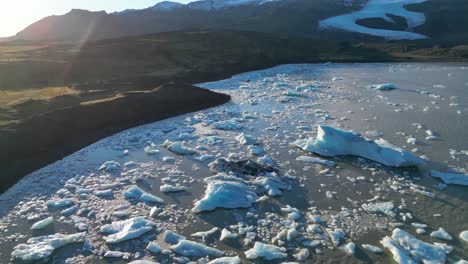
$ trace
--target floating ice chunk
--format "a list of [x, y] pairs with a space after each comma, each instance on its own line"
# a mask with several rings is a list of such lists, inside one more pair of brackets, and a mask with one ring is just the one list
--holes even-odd
[[47, 201], [47, 205], [48, 207], [56, 209], [57, 208], [61, 208], [72, 205], [73, 204], [73, 200], [71, 199], [62, 199], [58, 200], [51, 200]]
[[105, 162], [100, 166], [98, 170], [100, 171], [104, 170], [108, 172], [114, 172], [120, 169], [121, 166], [119, 162], [112, 160], [111, 161], [107, 161]]
[[346, 253], [352, 255], [356, 254], [355, 253], [356, 247], [355, 243], [351, 242], [348, 243], [340, 247], [340, 251], [341, 250]]
[[129, 264], [161, 264], [158, 262], [156, 262], [148, 260], [136, 260], [128, 263]]
[[292, 256], [299, 261], [304, 261], [308, 258], [310, 253], [308, 249], [300, 249], [298, 253], [297, 253]]
[[234, 119], [230, 119], [230, 120], [221, 121], [213, 123], [212, 126], [217, 129], [222, 130], [239, 130], [243, 129], [243, 125], [238, 122], [238, 121]]
[[264, 156], [259, 158], [256, 160], [260, 163], [272, 166], [274, 165], [274, 161], [268, 156], [266, 155]]
[[254, 189], [248, 185], [242, 180], [238, 178], [230, 176], [217, 174], [219, 175], [206, 178], [205, 180], [208, 184], [204, 197], [200, 200], [196, 202], [192, 212], [210, 211], [219, 208], [226, 208], [230, 209], [237, 208], [248, 208], [259, 199]]
[[147, 220], [142, 217], [136, 217], [126, 220], [113, 222], [112, 224], [108, 224], [101, 227], [101, 233], [111, 234], [105, 237], [104, 238], [106, 243], [113, 244], [132, 239], [137, 238], [142, 235], [152, 230], [155, 223], [151, 221]]
[[179, 139], [182, 140], [188, 140], [197, 139], [199, 136], [187, 133], [180, 133], [179, 135]]
[[211, 236], [219, 230], [217, 227], [214, 228], [210, 230], [206, 231], [197, 232], [193, 234], [190, 235], [193, 237], [202, 238], [203, 241], [205, 241], [207, 237]]
[[446, 184], [454, 184], [468, 186], [468, 175], [461, 174], [445, 173], [440, 172], [433, 170], [431, 172], [431, 176], [434, 177], [439, 178]]
[[201, 155], [200, 157], [196, 158], [198, 160], [202, 162], [209, 160], [214, 158], [214, 156], [209, 154], [204, 154], [206, 155]]
[[462, 231], [459, 235], [459, 236], [463, 241], [468, 242], [468, 230], [464, 230], [466, 231]]
[[245, 145], [253, 145], [257, 144], [257, 141], [255, 137], [253, 136], [242, 133], [240, 135], [236, 136], [236, 140], [239, 141], [240, 144]]
[[301, 161], [306, 163], [310, 163], [321, 164], [327, 166], [333, 167], [337, 165], [336, 164], [335, 162], [322, 159], [315, 157], [305, 156], [301, 156], [295, 159], [298, 161]]
[[227, 239], [236, 239], [238, 236], [238, 234], [233, 233], [228, 230], [225, 227], [221, 232], [220, 241], [223, 241]]
[[[412, 257], [412, 262], [408, 260], [405, 262], [398, 262], [400, 263], [417, 263], [421, 262], [426, 263], [446, 263], [446, 255], [445, 250], [441, 247], [430, 244], [417, 239], [413, 236], [406, 232], [397, 228], [393, 230], [391, 239], [386, 236], [387, 240], [391, 240], [398, 243], [401, 248], [404, 252], [403, 257], [404, 255]], [[384, 246], [388, 248], [385, 243], [389, 241], [383, 242]], [[392, 251], [396, 260], [395, 252]], [[402, 252], [396, 251], [400, 254]]]
[[257, 146], [256, 146], [250, 145], [252, 146], [248, 146], [249, 153], [256, 156], [260, 155], [264, 153], [264, 151], [261, 147]]
[[149, 242], [146, 248], [149, 251], [154, 254], [159, 254], [162, 250], [162, 249], [157, 243], [153, 242]]
[[127, 189], [127, 190], [123, 192], [123, 196], [127, 199], [134, 199], [146, 202], [164, 203], [164, 200], [158, 197], [148, 193], [143, 190], [137, 186], [132, 186]]
[[440, 227], [439, 228], [437, 231], [433, 231], [430, 235], [430, 236], [435, 237], [441, 239], [448, 240], [452, 240], [453, 238], [444, 228]]
[[66, 216], [69, 216], [76, 212], [78, 209], [78, 207], [77, 206], [73, 206], [71, 207], [70, 207], [61, 211], [61, 215], [62, 214]]
[[381, 253], [384, 251], [380, 248], [372, 245], [367, 244], [363, 244], [362, 247], [365, 249], [374, 253]]
[[394, 205], [392, 201], [388, 202], [373, 203], [363, 204], [362, 207], [363, 209], [369, 212], [376, 213], [382, 213], [387, 215], [391, 217], [395, 217], [396, 215], [394, 211], [393, 212], [394, 206]]
[[315, 153], [324, 156], [353, 155], [369, 159], [383, 164], [389, 166], [401, 167], [402, 166], [416, 166], [425, 164], [423, 160], [412, 155], [412, 154], [405, 150], [395, 146], [382, 139], [374, 141], [369, 140], [356, 133], [346, 131], [336, 128], [328, 126], [319, 126], [317, 129], [317, 136], [315, 140], [311, 139], [306, 140], [302, 139], [294, 142], [296, 146], [307, 151]]
[[105, 251], [104, 257], [109, 258], [121, 258], [123, 257], [125, 253], [120, 251], [107, 251], [106, 253]]
[[327, 233], [330, 237], [332, 241], [335, 246], [339, 246], [342, 242], [343, 239], [346, 235], [345, 231], [339, 228], [331, 229], [332, 228], [327, 228], [326, 231]]
[[379, 242], [392, 253], [395, 261], [400, 264], [417, 264], [411, 257], [408, 252], [404, 249], [395, 241], [390, 238], [390, 237], [386, 236]]
[[241, 262], [240, 258], [237, 256], [233, 257], [223, 257], [215, 259], [207, 263], [210, 264], [240, 264]]
[[164, 234], [164, 238], [163, 238], [166, 243], [173, 244], [173, 245], [178, 243], [182, 240], [184, 240], [187, 238], [183, 236], [169, 230], [166, 230]]
[[157, 150], [157, 146], [153, 143], [150, 144], [152, 145], [145, 147], [144, 152], [148, 154], [149, 155], [159, 154], [160, 152], [158, 148]]
[[100, 191], [97, 191], [95, 194], [96, 196], [101, 197], [111, 197], [113, 194], [112, 190], [104, 190]]
[[56, 233], [58, 234], [36, 237], [30, 238], [27, 242], [27, 244], [20, 244], [15, 247], [12, 253], [12, 257], [17, 259], [21, 259], [25, 261], [33, 261], [38, 260], [45, 259], [51, 255], [54, 250], [64, 246], [68, 244], [75, 243], [83, 242], [85, 237], [85, 233], [80, 233], [68, 235], [64, 234]]
[[437, 140], [438, 138], [433, 131], [429, 130], [426, 130], [426, 135], [427, 135], [425, 139], [428, 140]]
[[253, 259], [262, 258], [266, 260], [268, 260], [283, 259], [287, 257], [286, 250], [285, 248], [281, 248], [273, 245], [265, 244], [259, 242], [255, 242], [254, 247], [251, 249], [245, 252], [246, 257], [249, 259]]
[[47, 218], [37, 222], [32, 225], [31, 229], [36, 230], [42, 229], [46, 227], [52, 223], [53, 223], [53, 217], [49, 217]]
[[165, 184], [160, 186], [160, 191], [166, 193], [175, 192], [179, 192], [184, 191], [187, 189], [183, 186], [175, 186], [167, 184]]
[[209, 137], [199, 139], [198, 141], [205, 144], [211, 145], [215, 145], [220, 143], [224, 141], [224, 138], [217, 136], [207, 136]]
[[375, 84], [370, 86], [371, 89], [378, 90], [393, 90], [399, 88], [396, 85], [389, 83], [385, 84]]
[[167, 140], [163, 143], [163, 147], [164, 147], [170, 151], [171, 151], [180, 155], [191, 155], [196, 153], [196, 150], [185, 146], [184, 145], [182, 142], [172, 142], [168, 140]]
[[224, 255], [224, 252], [221, 251], [214, 248], [209, 247], [202, 244], [187, 240], [181, 240], [175, 245], [171, 246], [171, 250], [180, 255], [187, 257], [203, 257], [207, 256], [216, 257], [220, 257]]

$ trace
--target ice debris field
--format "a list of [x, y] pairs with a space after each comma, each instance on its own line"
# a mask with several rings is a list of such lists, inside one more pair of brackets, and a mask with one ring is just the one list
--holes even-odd
[[287, 65], [238, 75], [226, 80], [202, 84], [198, 86], [230, 94], [233, 100], [224, 105], [131, 129], [102, 140], [78, 152], [27, 176], [0, 197], [0, 259], [14, 263], [37, 261], [64, 263], [315, 263], [453, 263], [468, 260], [468, 175], [468, 97], [468, 66], [460, 64], [327, 64]]

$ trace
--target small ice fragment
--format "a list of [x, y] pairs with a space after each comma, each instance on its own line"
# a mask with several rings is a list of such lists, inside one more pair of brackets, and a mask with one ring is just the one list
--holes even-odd
[[121, 166], [120, 163], [112, 160], [111, 161], [107, 161], [102, 164], [99, 168], [98, 170], [100, 171], [104, 170], [108, 172], [114, 172], [120, 169]]
[[222, 130], [239, 130], [243, 129], [243, 125], [238, 122], [238, 121], [234, 119], [230, 119], [230, 120], [221, 121], [213, 123], [212, 126], [217, 129]]
[[339, 228], [331, 229], [332, 228], [327, 228], [326, 231], [327, 233], [330, 237], [332, 241], [335, 246], [339, 246], [346, 235], [345, 231]]
[[196, 150], [185, 146], [182, 142], [172, 142], [168, 140], [167, 140], [163, 143], [163, 147], [164, 147], [170, 151], [180, 155], [191, 155], [196, 153]]
[[31, 228], [33, 230], [37, 230], [42, 229], [46, 227], [52, 223], [53, 223], [53, 217], [47, 217], [49, 218], [44, 219], [33, 224]]
[[158, 197], [153, 195], [146, 192], [137, 186], [135, 185], [130, 187], [125, 191], [123, 192], [123, 196], [127, 199], [134, 199], [139, 200], [145, 202], [164, 203], [164, 200]]
[[365, 249], [374, 253], [381, 253], [384, 251], [380, 248], [372, 245], [367, 244], [363, 244], [362, 247]]
[[268, 156], [266, 155], [264, 156], [259, 158], [256, 160], [260, 163], [272, 166], [274, 165], [274, 161]]
[[370, 86], [371, 89], [378, 90], [393, 90], [399, 88], [396, 85], [389, 83], [385, 84], [375, 84]]
[[147, 220], [142, 217], [136, 217], [126, 220], [113, 222], [110, 224], [105, 225], [100, 228], [101, 232], [111, 234], [108, 236], [104, 237], [106, 243], [113, 244], [132, 239], [136, 238], [152, 230], [155, 225], [155, 223], [151, 221]]
[[175, 186], [167, 184], [165, 184], [160, 186], [160, 191], [166, 193], [175, 192], [179, 192], [184, 191], [187, 189], [183, 186]]
[[124, 253], [119, 251], [107, 251], [106, 253], [105, 251], [104, 257], [109, 258], [119, 258], [123, 257]]
[[315, 157], [305, 156], [301, 156], [295, 159], [298, 161], [301, 161], [307, 163], [312, 163], [319, 164], [331, 167], [337, 166], [335, 162], [322, 159]]
[[47, 201], [47, 205], [48, 207], [56, 209], [56, 208], [60, 208], [64, 207], [69, 206], [74, 203], [72, 199], [61, 199], [59, 200], [51, 200]]
[[329, 199], [332, 199], [334, 196], [332, 192], [331, 191], [327, 191], [326, 193], [326, 197]]
[[463, 241], [468, 242], [468, 230], [464, 230], [466, 231], [462, 231], [459, 235], [459, 236]]
[[207, 237], [211, 236], [219, 230], [217, 227], [214, 228], [208, 231], [205, 231], [197, 232], [193, 234], [190, 235], [193, 237], [202, 238], [203, 241], [205, 241]]
[[262, 258], [266, 260], [268, 260], [283, 259], [287, 257], [286, 250], [285, 248], [281, 248], [273, 245], [264, 244], [259, 242], [255, 242], [254, 247], [251, 249], [245, 252], [247, 259], [253, 259]]
[[224, 252], [221, 251], [214, 248], [209, 247], [202, 244], [187, 240], [181, 240], [175, 245], [171, 246], [171, 250], [180, 255], [187, 257], [203, 257], [207, 256], [216, 257], [220, 257], [224, 255]]
[[253, 136], [242, 133], [236, 137], [236, 140], [239, 141], [240, 144], [245, 145], [256, 145], [257, 143], [257, 141], [255, 137]]
[[85, 233], [78, 233], [69, 235], [57, 233], [56, 234], [44, 236], [30, 238], [26, 244], [20, 244], [16, 246], [11, 254], [13, 258], [20, 259], [27, 261], [33, 261], [38, 260], [45, 259], [51, 255], [55, 249], [59, 248], [68, 244], [75, 243], [83, 242], [85, 237]]
[[236, 239], [238, 236], [238, 234], [233, 233], [228, 230], [225, 227], [221, 232], [220, 241], [223, 241], [227, 239]]
[[369, 159], [383, 164], [389, 166], [399, 167], [412, 166], [417, 166], [425, 164], [423, 160], [414, 156], [409, 152], [401, 148], [395, 146], [382, 139], [374, 141], [369, 140], [356, 133], [346, 131], [336, 128], [328, 126], [318, 126], [316, 139], [304, 139], [298, 140], [293, 144], [304, 150], [324, 156], [353, 155]]
[[248, 147], [249, 153], [256, 156], [260, 155], [264, 153], [264, 151], [261, 147], [252, 145]]
[[161, 248], [157, 243], [153, 242], [149, 242], [146, 248], [149, 251], [154, 254], [159, 254], [162, 250]]
[[240, 264], [241, 262], [240, 258], [237, 256], [233, 257], [223, 257], [215, 259], [207, 263], [210, 264]]
[[396, 215], [394, 211], [393, 212], [394, 206], [394, 205], [392, 201], [388, 202], [372, 203], [365, 204], [362, 204], [362, 208], [367, 211], [373, 213], [382, 213], [387, 215], [391, 217], [395, 217]]
[[440, 227], [439, 228], [437, 231], [433, 231], [430, 235], [430, 236], [435, 237], [441, 239], [448, 240], [452, 240], [453, 238], [444, 228]]
[[348, 243], [340, 247], [340, 251], [341, 250], [346, 253], [352, 255], [354, 255], [356, 248], [356, 247], [355, 243], [351, 242]]
[[157, 148], [157, 146], [153, 143], [152, 142], [150, 146], [145, 147], [144, 152], [148, 154], [149, 155], [159, 154], [160, 152]]

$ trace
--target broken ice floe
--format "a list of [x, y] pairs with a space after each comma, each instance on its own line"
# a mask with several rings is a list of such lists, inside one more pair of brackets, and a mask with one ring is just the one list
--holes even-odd
[[123, 192], [123, 196], [128, 199], [132, 199], [139, 200], [144, 202], [163, 203], [164, 203], [164, 200], [158, 197], [148, 193], [143, 190], [137, 186], [132, 186]]
[[385, 84], [379, 84], [371, 85], [370, 88], [376, 90], [380, 90], [384, 91], [397, 89], [398, 87], [396, 85], [389, 83]]
[[246, 251], [245, 254], [248, 259], [253, 259], [262, 258], [266, 260], [268, 260], [283, 259], [287, 257], [286, 250], [285, 248], [278, 247], [274, 245], [264, 244], [259, 242], [255, 242], [254, 247], [249, 250]]
[[32, 261], [44, 259], [48, 257], [52, 254], [55, 249], [62, 247], [68, 244], [75, 243], [83, 242], [85, 237], [85, 233], [80, 233], [68, 235], [64, 234], [56, 233], [58, 234], [36, 237], [30, 238], [26, 244], [20, 244], [15, 247], [12, 253], [13, 258], [21, 259], [25, 261]]
[[180, 155], [191, 155], [196, 153], [196, 150], [192, 148], [187, 147], [183, 142], [172, 142], [168, 140], [167, 140], [163, 143], [163, 147], [164, 147], [169, 150]]
[[328, 126], [318, 126], [316, 139], [297, 140], [294, 144], [298, 147], [307, 151], [315, 153], [324, 156], [352, 155], [361, 157], [381, 163], [388, 166], [400, 167], [407, 166], [416, 166], [423, 165], [424, 161], [405, 150], [395, 146], [382, 139], [374, 141], [369, 140], [356, 133], [346, 131], [336, 128]]
[[104, 237], [106, 243], [113, 244], [132, 239], [136, 238], [152, 230], [155, 225], [155, 223], [151, 221], [147, 220], [142, 217], [137, 217], [126, 220], [113, 222], [113, 223], [102, 226], [100, 230], [102, 233], [111, 234]]
[[335, 162], [322, 159], [315, 157], [305, 156], [301, 156], [295, 159], [298, 161], [301, 161], [306, 163], [310, 163], [319, 164], [331, 167], [333, 167], [337, 164]]
[[214, 248], [210, 247], [204, 245], [193, 241], [185, 240], [181, 240], [175, 245], [171, 246], [171, 250], [180, 255], [187, 257], [202, 257], [207, 256], [216, 257], [220, 257], [224, 255], [224, 252], [221, 251]]
[[36, 230], [42, 229], [53, 223], [53, 217], [49, 217], [47, 218], [37, 222], [32, 225], [31, 229]]
[[448, 173], [444, 173], [433, 170], [431, 172], [431, 176], [434, 177], [439, 178], [446, 184], [454, 184], [468, 186], [468, 175], [460, 174]]
[[416, 238], [410, 234], [400, 229], [397, 228], [393, 230], [391, 238], [387, 236], [383, 238], [381, 242], [383, 246], [390, 250], [393, 255], [395, 260], [399, 263], [445, 263], [446, 259], [446, 252], [442, 247], [424, 242]]

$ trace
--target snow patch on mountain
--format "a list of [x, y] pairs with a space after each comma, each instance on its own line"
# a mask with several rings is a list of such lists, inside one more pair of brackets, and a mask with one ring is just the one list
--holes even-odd
[[390, 23], [395, 23], [394, 19], [388, 15], [399, 16], [405, 18], [408, 25], [407, 30], [409, 30], [425, 23], [425, 15], [421, 13], [409, 11], [405, 8], [406, 5], [422, 3], [428, 0], [396, 0], [392, 1], [386, 0], [370, 0], [364, 7], [364, 8], [358, 11], [333, 17], [320, 21], [320, 29], [337, 29], [382, 37], [394, 40], [409, 39], [411, 40], [428, 38], [427, 36], [417, 33], [409, 31], [404, 31], [390, 30], [370, 28], [359, 25], [355, 22], [359, 20], [371, 18], [381, 18]]

